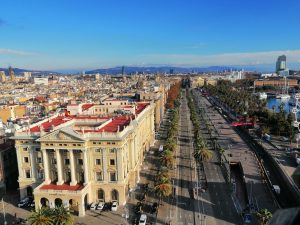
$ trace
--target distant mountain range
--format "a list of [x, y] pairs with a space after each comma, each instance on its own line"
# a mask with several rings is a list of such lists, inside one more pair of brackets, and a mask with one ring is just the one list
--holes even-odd
[[[32, 75], [58, 75], [62, 73], [50, 71], [31, 70], [17, 68], [13, 68], [15, 74], [18, 75], [24, 75], [21, 73], [26, 72], [32, 72]], [[0, 71], [5, 71], [6, 75], [8, 75], [8, 68], [0, 68]]]
[[[273, 64], [267, 64], [265, 65], [248, 65], [242, 66], [238, 65], [232, 66], [220, 66], [198, 67], [185, 67], [167, 66], [169, 65], [163, 66], [146, 66], [142, 67], [138, 66], [124, 66], [124, 74], [130, 74], [138, 72], [139, 73], [169, 73], [173, 70], [173, 73], [194, 73], [221, 72], [233, 70], [239, 70], [243, 69], [247, 71], [270, 72], [274, 72], [275, 68]], [[73, 69], [67, 70], [50, 71], [32, 70], [18, 68], [14, 68], [15, 74], [20, 75], [24, 72], [32, 72], [33, 75], [51, 75], [72, 74], [78, 74], [82, 73], [78, 70]], [[97, 73], [104, 74], [122, 74], [122, 66], [117, 66], [110, 68], [104, 68], [86, 71], [85, 74], [93, 74]], [[290, 68], [300, 69], [298, 64], [292, 65], [294, 64], [289, 64]], [[8, 68], [0, 68], [0, 71], [5, 71], [8, 75]]]
[[[182, 67], [162, 66], [147, 66], [143, 67], [131, 66], [124, 66], [124, 72], [125, 74], [129, 74], [137, 72], [142, 73], [140, 72], [153, 73], [169, 73], [173, 70], [173, 73], [184, 73], [203, 72], [215, 72], [228, 71], [232, 69], [235, 70], [236, 68], [224, 66], [199, 67]], [[97, 73], [104, 74], [121, 74], [122, 72], [122, 66], [121, 66], [116, 67], [103, 69], [97, 69], [84, 72], [87, 74], [93, 74]]]

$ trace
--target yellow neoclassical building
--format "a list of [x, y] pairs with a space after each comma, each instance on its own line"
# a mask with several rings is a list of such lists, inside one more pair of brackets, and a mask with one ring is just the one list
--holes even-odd
[[139, 179], [139, 173], [144, 154], [154, 142], [154, 103], [137, 103], [133, 114], [111, 117], [57, 115], [16, 132], [14, 137], [18, 160], [20, 196], [23, 198], [29, 195], [34, 195], [36, 210], [42, 206], [56, 207], [55, 205], [63, 205], [77, 211], [79, 216], [84, 216], [87, 204], [101, 200], [107, 202], [115, 200], [120, 204], [124, 204], [131, 188], [135, 186]]

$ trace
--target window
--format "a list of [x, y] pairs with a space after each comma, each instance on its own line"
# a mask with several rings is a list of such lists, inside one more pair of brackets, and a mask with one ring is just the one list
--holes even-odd
[[70, 160], [69, 159], [65, 159], [65, 165], [69, 165], [70, 164]]
[[96, 145], [96, 142], [93, 142], [94, 145]]
[[101, 165], [101, 159], [96, 159], [96, 165]]
[[78, 159], [78, 163], [79, 165], [83, 165], [83, 160], [82, 159]]
[[110, 172], [110, 181], [116, 181], [116, 172]]
[[101, 152], [101, 151], [100, 147], [99, 149], [95, 149], [95, 152]]
[[110, 164], [111, 166], [115, 165], [115, 160], [114, 159], [110, 159]]
[[113, 148], [114, 149], [110, 149], [110, 153], [115, 153], [115, 149]]
[[73, 144], [73, 146], [76, 146], [76, 144]]
[[26, 178], [31, 178], [30, 170], [26, 170], [25, 173]]
[[29, 158], [28, 157], [24, 157], [24, 162], [27, 163], [29, 162]]
[[42, 158], [41, 157], [37, 157], [37, 163], [42, 163]]
[[96, 181], [102, 181], [103, 179], [101, 170], [100, 172], [96, 172]]
[[64, 144], [64, 146], [69, 146], [66, 144]]
[[115, 145], [115, 142], [112, 142], [113, 145]]
[[26, 146], [24, 149], [23, 147], [23, 151], [28, 151], [28, 148]]
[[35, 150], [39, 152], [40, 150], [40, 148], [36, 148]]
[[52, 158], [51, 160], [52, 164], [56, 164], [56, 162], [57, 162], [55, 158]]
[[107, 144], [112, 144], [109, 142], [107, 142]]
[[59, 146], [62, 146], [62, 144], [59, 144]]

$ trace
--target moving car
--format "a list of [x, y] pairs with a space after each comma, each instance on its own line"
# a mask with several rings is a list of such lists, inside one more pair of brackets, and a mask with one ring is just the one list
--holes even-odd
[[146, 225], [147, 219], [147, 215], [146, 214], [142, 214], [139, 221], [139, 225]]
[[118, 205], [117, 201], [114, 201], [112, 202], [111, 211], [117, 211]]

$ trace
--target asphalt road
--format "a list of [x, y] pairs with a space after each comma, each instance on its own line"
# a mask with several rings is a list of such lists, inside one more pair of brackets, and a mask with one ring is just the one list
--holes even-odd
[[254, 154], [251, 143], [249, 143], [249, 140], [243, 140], [237, 130], [231, 127], [227, 117], [221, 110], [217, 111], [207, 99], [201, 96], [200, 92], [196, 91], [200, 98], [202, 98], [208, 110], [208, 114], [213, 124], [215, 130], [217, 130], [217, 138], [219, 143], [225, 151], [228, 160], [232, 163], [240, 163], [243, 170], [245, 182], [246, 183], [248, 199], [257, 206], [258, 209], [263, 208], [267, 208], [273, 213], [278, 207], [271, 192], [266, 184], [262, 175], [262, 170], [260, 167], [258, 158]]
[[179, 130], [177, 143], [179, 147], [177, 150], [177, 155], [176, 159], [177, 163], [176, 174], [176, 179], [175, 177], [174, 182], [176, 189], [176, 193], [175, 202], [176, 206], [175, 213], [176, 223], [174, 224], [181, 225], [189, 225], [196, 224], [197, 214], [198, 209], [194, 199], [192, 199], [194, 183], [193, 178], [195, 178], [195, 174], [193, 152], [193, 147], [192, 143], [193, 139], [192, 125], [190, 120], [190, 116], [189, 109], [187, 105], [187, 99], [183, 93], [180, 109]]
[[[211, 161], [203, 163], [203, 167], [207, 182], [208, 191], [202, 194], [202, 201], [211, 204], [205, 204], [206, 223], [201, 224], [243, 224], [241, 217], [237, 212], [236, 207], [232, 199], [231, 192], [229, 186], [226, 182], [223, 172], [219, 164], [219, 159], [217, 153], [213, 149], [213, 145], [211, 141], [211, 137], [207, 130], [206, 125], [204, 120], [199, 117], [200, 125], [203, 136], [206, 141], [209, 148], [213, 152], [213, 157]], [[211, 117], [215, 117], [219, 115], [206, 103], [204, 98], [200, 94], [196, 92], [197, 96], [195, 104], [198, 110], [203, 109], [201, 110], [205, 112], [204, 116], [206, 121], [211, 124], [212, 130], [212, 137], [219, 137], [219, 131], [213, 122]]]

